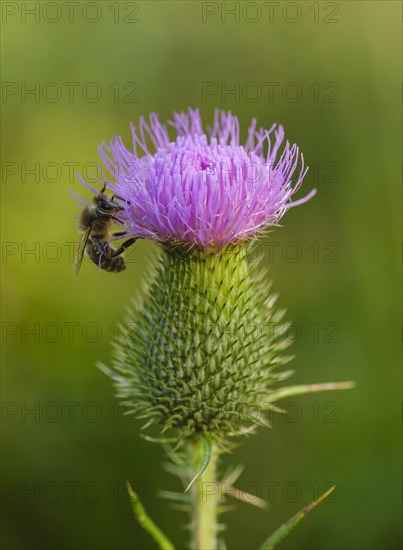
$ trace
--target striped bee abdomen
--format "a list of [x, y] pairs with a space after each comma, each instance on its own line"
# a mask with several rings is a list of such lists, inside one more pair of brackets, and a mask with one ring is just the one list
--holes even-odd
[[101, 269], [102, 269], [109, 272], [118, 272], [122, 271], [127, 268], [124, 260], [122, 256], [117, 256], [117, 257], [110, 259], [102, 258], [101, 263]]

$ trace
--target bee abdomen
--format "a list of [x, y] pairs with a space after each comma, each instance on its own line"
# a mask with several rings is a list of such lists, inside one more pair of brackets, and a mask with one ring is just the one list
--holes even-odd
[[126, 267], [125, 261], [124, 261], [123, 257], [118, 256], [105, 262], [105, 264], [101, 265], [102, 269], [109, 272], [118, 272], [123, 271]]

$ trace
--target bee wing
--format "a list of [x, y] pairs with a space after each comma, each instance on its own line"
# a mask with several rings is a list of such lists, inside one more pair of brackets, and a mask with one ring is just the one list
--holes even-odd
[[82, 263], [85, 251], [86, 246], [88, 241], [91, 230], [91, 226], [89, 229], [83, 232], [82, 233], [79, 240], [77, 253], [75, 261], [74, 270], [75, 268], [75, 273], [78, 274]]

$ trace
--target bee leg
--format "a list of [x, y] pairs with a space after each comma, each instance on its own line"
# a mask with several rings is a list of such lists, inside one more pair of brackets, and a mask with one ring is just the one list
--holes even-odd
[[104, 253], [106, 249], [105, 247], [97, 237], [92, 237], [93, 242], [96, 244], [101, 253]]
[[113, 235], [115, 237], [120, 237], [125, 235], [128, 233], [125, 231], [122, 231], [118, 232], [114, 232]]
[[111, 218], [115, 223], [119, 223], [117, 224], [123, 225], [123, 222], [117, 218], [113, 216], [110, 216], [110, 220]]
[[127, 203], [130, 204], [131, 204], [130, 201], [125, 200], [125, 199], [120, 196], [116, 194], [113, 195], [111, 200], [114, 201], [115, 198], [122, 201]]
[[111, 253], [111, 257], [119, 256], [119, 255], [123, 253], [125, 249], [126, 249], [133, 244], [138, 239], [136, 238], [131, 238], [127, 240], [120, 246], [120, 247], [116, 249]]

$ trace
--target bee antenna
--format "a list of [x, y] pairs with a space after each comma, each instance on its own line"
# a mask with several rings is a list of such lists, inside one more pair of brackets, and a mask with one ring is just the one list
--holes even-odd
[[102, 195], [105, 191], [106, 187], [106, 182], [105, 182], [103, 187], [102, 188], [100, 192]]

